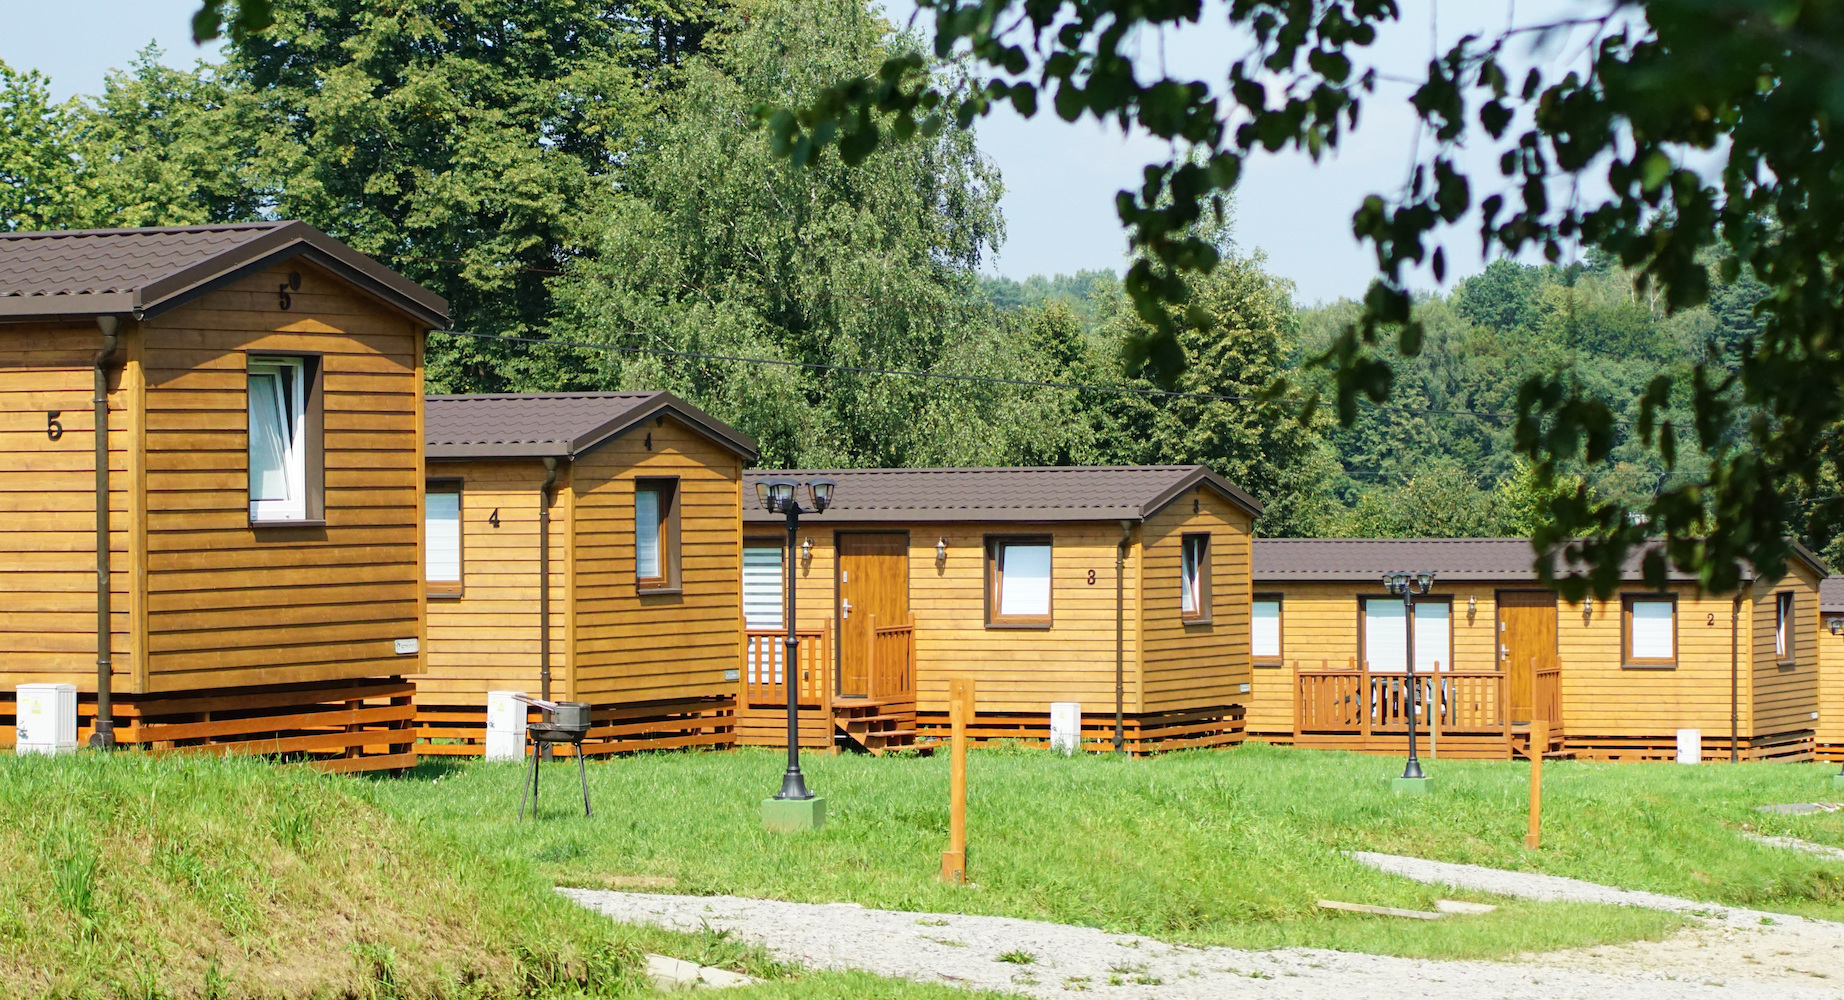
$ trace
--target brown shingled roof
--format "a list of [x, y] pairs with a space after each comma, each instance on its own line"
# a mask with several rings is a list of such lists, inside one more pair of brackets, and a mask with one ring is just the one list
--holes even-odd
[[790, 470], [753, 470], [744, 475], [744, 520], [768, 524], [782, 519], [762, 509], [755, 494], [755, 481], [768, 478], [829, 478], [836, 482], [834, 505], [822, 516], [835, 521], [1059, 521], [1143, 519], [1195, 486], [1207, 485], [1252, 515], [1259, 515], [1262, 506], [1245, 492], [1203, 466], [1092, 466], [1068, 467]]
[[[1479, 581], [1535, 581], [1534, 555], [1528, 538], [1390, 539], [1289, 539], [1257, 538], [1252, 544], [1253, 579], [1258, 582], [1349, 581], [1375, 582], [1387, 571], [1433, 572], [1440, 580]], [[1623, 569], [1627, 580], [1641, 580], [1643, 553], [1632, 553]], [[1821, 576], [1829, 571], [1820, 560], [1796, 542], [1794, 557], [1810, 563]], [[1668, 573], [1668, 580], [1690, 581], [1696, 578], [1673, 568]]]
[[1821, 582], [1819, 588], [1820, 608], [1822, 613], [1830, 614], [1835, 613], [1844, 613], [1844, 576], [1825, 577]]
[[444, 299], [311, 226], [296, 220], [181, 227], [0, 233], [0, 320], [123, 314], [140, 319], [160, 314], [251, 272], [297, 257], [305, 258], [433, 328], [444, 329], [449, 325], [448, 304]]
[[437, 395], [427, 397], [425, 415], [426, 457], [431, 460], [481, 458], [552, 457], [573, 459], [652, 417], [669, 414], [697, 428], [751, 462], [757, 458], [756, 444], [751, 438], [666, 391], [643, 392], [527, 394]]

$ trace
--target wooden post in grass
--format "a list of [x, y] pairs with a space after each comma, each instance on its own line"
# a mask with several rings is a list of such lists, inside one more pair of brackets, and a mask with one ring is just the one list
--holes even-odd
[[950, 682], [950, 821], [949, 846], [942, 856], [942, 879], [955, 884], [965, 884], [966, 877], [966, 725], [974, 711], [974, 681], [970, 678], [952, 678]]
[[1525, 840], [1525, 849], [1536, 850], [1539, 845], [1541, 805], [1541, 785], [1542, 763], [1548, 740], [1548, 720], [1532, 720], [1530, 727], [1529, 753], [1531, 764], [1529, 814], [1529, 825]]

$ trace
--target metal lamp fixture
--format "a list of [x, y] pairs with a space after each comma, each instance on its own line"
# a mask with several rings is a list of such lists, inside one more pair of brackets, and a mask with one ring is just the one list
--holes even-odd
[[[947, 555], [947, 540], [944, 536], [938, 540], [935, 552], [937, 562], [945, 562]], [[1834, 634], [1837, 630], [1834, 627]]]
[[1389, 594], [1402, 597], [1404, 609], [1407, 659], [1406, 664], [1407, 699], [1408, 753], [1403, 779], [1425, 779], [1418, 757], [1416, 720], [1418, 714], [1417, 695], [1418, 689], [1415, 679], [1415, 658], [1413, 601], [1417, 594], [1425, 595], [1431, 591], [1435, 581], [1435, 573], [1424, 571], [1419, 573], [1393, 572], [1383, 574], [1382, 581]]
[[[816, 479], [803, 483], [787, 478], [773, 478], [757, 481], [757, 496], [767, 511], [784, 515], [787, 533], [787, 550], [785, 588], [785, 628], [783, 670], [785, 682], [787, 717], [787, 767], [777, 799], [809, 800], [815, 797], [806, 787], [799, 763], [798, 673], [799, 663], [794, 565], [798, 552], [810, 552], [812, 538], [806, 539], [804, 547], [796, 543], [801, 513], [820, 513], [832, 505], [836, 483], [827, 479]], [[798, 496], [804, 490], [811, 506], [803, 507]]]
[[1844, 634], [1844, 617], [1829, 617], [1826, 621], [1827, 628], [1833, 636]]

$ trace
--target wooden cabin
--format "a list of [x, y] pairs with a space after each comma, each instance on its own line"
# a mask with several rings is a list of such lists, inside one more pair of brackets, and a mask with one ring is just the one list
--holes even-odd
[[1815, 631], [1819, 667], [1818, 692], [1817, 753], [1821, 760], [1844, 761], [1844, 575], [1825, 578], [1820, 585], [1820, 610]]
[[269, 222], [176, 228], [0, 234], [0, 738], [11, 742], [15, 685], [65, 682], [78, 688], [81, 735], [94, 733], [101, 699], [121, 745], [277, 754], [334, 770], [402, 767], [414, 761], [410, 677], [423, 671], [421, 443], [424, 334], [448, 324], [446, 301], [301, 222]]
[[1248, 650], [1249, 539], [1260, 505], [1242, 490], [1201, 466], [752, 471], [744, 477], [744, 604], [748, 637], [740, 694], [739, 742], [776, 745], [786, 740], [786, 693], [775, 649], [783, 630], [785, 519], [762, 509], [754, 483], [777, 477], [836, 482], [831, 508], [801, 517], [796, 567], [803, 744], [825, 747], [848, 741], [878, 752], [946, 729], [950, 678], [975, 680], [977, 713], [970, 730], [975, 738], [1046, 740], [1052, 703], [1079, 703], [1082, 739], [1089, 750], [1112, 748], [1118, 710], [1127, 750], [1137, 753], [1239, 742], [1250, 681]]
[[757, 457], [753, 440], [667, 392], [430, 396], [427, 401], [428, 669], [418, 684], [418, 717], [423, 753], [480, 754], [484, 748], [487, 691], [504, 690], [594, 705], [586, 753], [729, 744], [734, 738], [738, 662], [742, 644], [740, 483], [743, 465]]
[[1699, 729], [1704, 759], [1729, 760], [1733, 707], [1735, 752], [1742, 760], [1812, 758], [1818, 705], [1818, 586], [1828, 570], [1803, 548], [1780, 580], [1749, 579], [1739, 597], [1701, 593], [1689, 577], [1674, 576], [1662, 592], [1645, 587], [1635, 558], [1617, 598], [1568, 604], [1537, 583], [1527, 539], [1261, 539], [1254, 543], [1253, 641], [1255, 692], [1248, 724], [1250, 736], [1302, 746], [1401, 754], [1407, 741], [1406, 626], [1402, 600], [1385, 593], [1381, 575], [1394, 571], [1435, 573], [1433, 592], [1415, 600], [1416, 719], [1423, 752], [1456, 757], [1506, 757], [1527, 751], [1529, 722], [1544, 718], [1550, 725], [1550, 752], [1605, 760], [1674, 759], [1678, 730]]

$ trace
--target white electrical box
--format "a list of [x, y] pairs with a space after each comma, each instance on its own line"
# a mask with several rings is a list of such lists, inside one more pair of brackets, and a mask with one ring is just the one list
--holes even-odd
[[1081, 734], [1081, 703], [1051, 703], [1050, 710], [1050, 744], [1053, 751], [1071, 756], [1080, 750]]
[[17, 754], [52, 754], [74, 752], [77, 747], [77, 691], [73, 684], [36, 683], [17, 686]]
[[524, 760], [525, 750], [528, 705], [515, 699], [523, 692], [501, 691], [489, 691], [487, 698], [487, 719], [485, 760]]
[[1697, 729], [1678, 729], [1676, 735], [1676, 761], [1680, 764], [1700, 764], [1702, 759], [1701, 731]]

